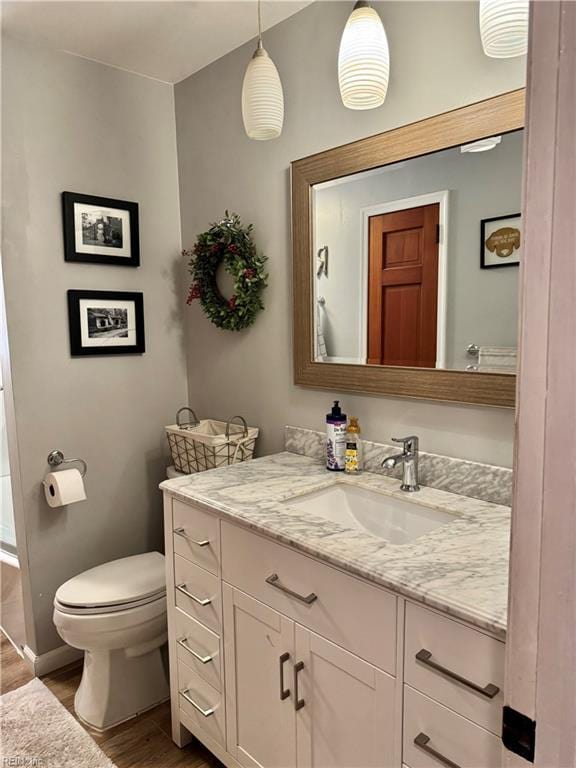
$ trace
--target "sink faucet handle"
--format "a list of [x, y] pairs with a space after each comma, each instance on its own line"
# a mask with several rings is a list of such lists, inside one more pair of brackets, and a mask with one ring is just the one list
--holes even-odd
[[392, 437], [392, 441], [403, 445], [404, 453], [417, 453], [419, 448], [419, 440], [418, 436], [414, 435], [410, 435], [405, 437], [399, 438]]

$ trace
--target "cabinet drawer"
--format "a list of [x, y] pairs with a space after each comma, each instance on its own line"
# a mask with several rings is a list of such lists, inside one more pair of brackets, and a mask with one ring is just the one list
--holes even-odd
[[172, 508], [173, 512], [174, 549], [175, 553], [191, 561], [216, 575], [219, 575], [220, 557], [220, 541], [219, 522], [218, 518], [197, 508], [174, 499]]
[[[321, 635], [391, 674], [395, 675], [396, 635], [396, 598], [389, 593], [281, 545], [276, 544], [250, 532], [224, 522], [222, 526], [222, 559], [223, 579], [229, 583]], [[302, 597], [308, 597], [311, 602], [303, 602]], [[274, 583], [268, 583], [275, 576]]]
[[[500, 734], [502, 717], [505, 652], [504, 644], [480, 632], [426, 609], [409, 603], [406, 607], [405, 656], [405, 682], [415, 688], [496, 734]], [[450, 672], [484, 691], [480, 692], [470, 685], [451, 677]], [[444, 670], [435, 669], [430, 664], [440, 665]], [[494, 687], [500, 689], [494, 695]], [[427, 660], [426, 650], [431, 654]], [[419, 653], [423, 660], [416, 659]]]
[[179, 707], [195, 725], [220, 744], [225, 746], [225, 715], [223, 699], [220, 693], [201, 678], [182, 661], [178, 659], [178, 687]]
[[205, 570], [176, 554], [174, 558], [175, 586], [175, 601], [177, 606], [190, 616], [194, 618], [219, 635], [221, 634], [221, 584], [219, 579]]
[[[429, 750], [434, 751], [461, 768], [500, 768], [502, 748], [501, 741], [496, 736], [409, 687], [404, 685], [404, 725], [403, 756], [404, 762], [413, 768], [440, 768], [447, 764]], [[422, 746], [415, 744], [416, 738], [428, 742]]]
[[176, 607], [175, 612], [175, 619], [177, 650], [177, 657], [200, 676], [218, 690], [221, 691], [221, 657], [220, 640], [218, 636], [182, 611]]

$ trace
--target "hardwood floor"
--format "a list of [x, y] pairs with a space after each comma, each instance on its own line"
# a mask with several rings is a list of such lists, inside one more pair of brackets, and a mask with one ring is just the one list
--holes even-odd
[[[170, 734], [170, 708], [168, 702], [103, 733], [98, 733], [83, 725], [85, 729], [108, 757], [120, 768], [215, 768], [223, 768], [222, 764], [196, 740], [182, 750], [173, 743]], [[26, 665], [4, 634], [0, 632], [0, 693], [6, 693], [25, 684], [34, 678]], [[73, 703], [74, 695], [80, 681], [82, 666], [75, 664], [40, 678], [62, 704], [74, 715]]]

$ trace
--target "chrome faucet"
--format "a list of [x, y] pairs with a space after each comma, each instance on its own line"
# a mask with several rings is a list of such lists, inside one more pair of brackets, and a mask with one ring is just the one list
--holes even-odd
[[420, 487], [418, 481], [418, 468], [419, 438], [413, 435], [402, 438], [392, 438], [392, 441], [403, 445], [403, 453], [385, 458], [382, 463], [382, 467], [389, 469], [393, 469], [401, 463], [403, 466], [403, 478], [401, 486], [401, 490], [408, 492], [420, 491]]

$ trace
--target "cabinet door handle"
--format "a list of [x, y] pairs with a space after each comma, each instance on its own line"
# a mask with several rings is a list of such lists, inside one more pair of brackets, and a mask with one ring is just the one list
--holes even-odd
[[280, 583], [278, 574], [274, 573], [265, 579], [267, 584], [276, 588], [288, 595], [308, 605], [309, 605], [318, 599], [316, 594], [313, 592], [305, 596], [302, 595], [284, 586]]
[[192, 647], [188, 645], [188, 641], [186, 637], [185, 638], [177, 640], [177, 644], [181, 646], [199, 661], [204, 664], [205, 664], [213, 660], [213, 655], [202, 656], [195, 651]]
[[432, 653], [426, 649], [421, 649], [415, 656], [416, 660], [449, 678], [456, 681], [482, 695], [492, 700], [499, 692], [500, 688], [490, 682], [486, 686], [482, 687], [450, 670], [443, 666], [432, 660]]
[[290, 689], [285, 689], [284, 684], [284, 665], [290, 658], [290, 654], [287, 652], [282, 654], [279, 658], [280, 689], [280, 699], [284, 700], [290, 696]]
[[206, 718], [214, 714], [215, 708], [204, 709], [191, 698], [189, 689], [185, 689], [180, 691], [180, 695], [187, 701], [199, 712]]
[[421, 732], [414, 738], [414, 744], [447, 768], [461, 768], [461, 766], [446, 757], [428, 745], [430, 741], [430, 737], [426, 734]]
[[211, 604], [212, 600], [208, 598], [204, 599], [199, 598], [190, 592], [188, 590], [185, 583], [182, 584], [178, 585], [177, 584], [176, 589], [191, 599], [198, 604], [202, 606], [206, 606]]
[[299, 672], [304, 669], [304, 662], [300, 661], [294, 665], [294, 705], [295, 711], [302, 709], [305, 705], [305, 700], [299, 698], [298, 678]]
[[210, 543], [209, 539], [199, 540], [195, 539], [189, 536], [186, 532], [184, 528], [181, 527], [174, 529], [173, 533], [200, 547], [204, 547], [209, 545]]

